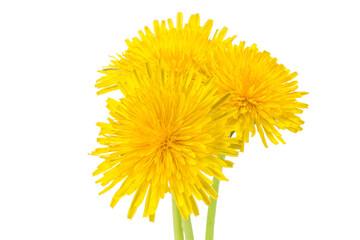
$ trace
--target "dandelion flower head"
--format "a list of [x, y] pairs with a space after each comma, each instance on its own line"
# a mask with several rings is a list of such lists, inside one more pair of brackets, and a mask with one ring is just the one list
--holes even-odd
[[161, 60], [165, 68], [176, 73], [181, 71], [185, 72], [193, 66], [195, 71], [198, 70], [198, 66], [202, 61], [206, 61], [208, 55], [215, 46], [220, 45], [224, 46], [230, 44], [235, 37], [224, 39], [227, 32], [227, 28], [222, 28], [221, 31], [216, 31], [211, 40], [210, 37], [213, 21], [209, 19], [202, 27], [200, 24], [200, 18], [199, 14], [191, 15], [187, 24], [183, 25], [183, 14], [178, 12], [177, 17], [176, 24], [169, 18], [167, 22], [155, 20], [153, 26], [154, 32], [151, 31], [149, 27], [145, 27], [144, 31], [139, 31], [140, 38], [136, 37], [131, 40], [125, 40], [128, 48], [122, 55], [118, 55], [112, 60], [110, 65], [99, 72], [106, 74], [98, 80], [95, 86], [100, 89], [97, 94], [101, 94], [119, 89], [119, 83], [125, 83], [132, 78], [128, 79], [134, 70], [141, 72], [146, 70], [146, 63], [150, 63], [151, 66], [158, 65]]
[[265, 147], [268, 147], [266, 137], [274, 144], [278, 144], [279, 141], [285, 143], [278, 129], [286, 129], [294, 133], [302, 130], [301, 125], [305, 122], [296, 114], [301, 114], [308, 105], [297, 101], [297, 99], [308, 93], [296, 91], [298, 87], [298, 82], [294, 79], [297, 75], [296, 71], [292, 73], [283, 65], [277, 63], [277, 59], [272, 57], [267, 51], [260, 52], [255, 44], [250, 47], [245, 47], [245, 42], [240, 42], [240, 45], [233, 45], [226, 48], [219, 48], [212, 57], [212, 65], [203, 67], [208, 71], [215, 76], [216, 84], [220, 94], [230, 93], [232, 95], [227, 102], [221, 107], [227, 111], [230, 109], [234, 110], [234, 114], [228, 118], [228, 124], [232, 125], [237, 138], [241, 142], [249, 142], [249, 135], [253, 136], [258, 132]]
[[[128, 218], [132, 218], [138, 208], [145, 199], [144, 217], [149, 217], [150, 221], [154, 221], [157, 207], [160, 199], [168, 192], [173, 195], [183, 218], [188, 219], [189, 214], [199, 215], [196, 199], [210, 205], [210, 197], [217, 199], [217, 192], [211, 187], [212, 181], [208, 178], [214, 176], [221, 180], [227, 180], [221, 170], [225, 167], [232, 167], [232, 162], [220, 159], [219, 155], [237, 156], [236, 143], [233, 139], [227, 138], [224, 132], [227, 114], [217, 108], [228, 96], [220, 97], [216, 92], [216, 86], [207, 81], [202, 74], [195, 75], [193, 70], [184, 73], [177, 74], [173, 72], [165, 73], [163, 68], [152, 69], [148, 66], [146, 74], [134, 73], [129, 76], [133, 85], [128, 89], [121, 89], [128, 93], [127, 97], [119, 100], [109, 99], [107, 107], [111, 116], [108, 123], [97, 123], [101, 128], [98, 140], [104, 147], [96, 149], [92, 154], [100, 156], [103, 160], [93, 175], [103, 174], [97, 182], [106, 187], [100, 194], [106, 192], [117, 185], [121, 184], [112, 199], [111, 206], [114, 207], [123, 196], [134, 194], [128, 213]], [[135, 88], [137, 94], [132, 94]]]

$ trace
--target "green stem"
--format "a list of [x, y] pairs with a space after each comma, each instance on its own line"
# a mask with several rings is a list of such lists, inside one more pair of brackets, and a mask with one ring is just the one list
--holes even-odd
[[184, 237], [182, 225], [182, 218], [178, 209], [177, 206], [176, 202], [173, 196], [172, 197], [172, 205], [173, 217], [174, 235], [174, 239], [177, 240], [184, 240]]
[[[211, 198], [211, 203], [208, 208], [207, 222], [206, 225], [206, 235], [205, 239], [208, 240], [213, 240], [214, 238], [214, 232], [215, 218], [216, 210], [217, 200]], [[213, 184], [212, 186], [218, 194], [219, 188], [220, 181], [217, 178], [213, 177]], [[221, 155], [219, 156], [221, 159], [225, 159], [225, 155]]]
[[186, 240], [194, 240], [193, 232], [190, 216], [189, 216], [188, 220], [186, 220], [182, 219], [182, 224], [184, 231]]

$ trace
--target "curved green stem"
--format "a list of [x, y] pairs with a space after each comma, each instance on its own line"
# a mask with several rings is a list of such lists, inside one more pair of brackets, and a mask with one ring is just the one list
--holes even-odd
[[174, 239], [177, 240], [184, 240], [184, 237], [182, 225], [182, 218], [178, 209], [177, 206], [176, 202], [173, 196], [172, 197], [172, 205], [173, 217], [174, 235]]
[[[215, 218], [216, 210], [217, 200], [211, 198], [211, 203], [208, 208], [207, 222], [206, 225], [206, 235], [205, 239], [208, 240], [213, 240], [214, 238], [214, 232]], [[212, 186], [217, 193], [219, 192], [219, 188], [220, 182], [217, 178], [213, 177], [213, 184]], [[225, 155], [221, 155], [219, 156], [221, 159], [225, 159]]]
[[186, 240], [194, 240], [193, 231], [190, 217], [190, 215], [188, 220], [186, 220], [182, 219], [182, 225], [185, 235]]

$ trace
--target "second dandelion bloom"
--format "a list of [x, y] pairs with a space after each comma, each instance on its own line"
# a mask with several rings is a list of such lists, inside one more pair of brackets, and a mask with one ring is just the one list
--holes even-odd
[[212, 182], [208, 177], [215, 177], [221, 180], [227, 180], [221, 170], [225, 167], [232, 167], [232, 162], [220, 159], [219, 155], [237, 156], [236, 145], [226, 135], [226, 118], [231, 112], [218, 111], [218, 106], [228, 97], [216, 95], [216, 87], [206, 78], [199, 74], [195, 75], [191, 69], [184, 73], [165, 72], [162, 67], [152, 68], [148, 66], [146, 74], [133, 73], [130, 77], [133, 84], [129, 89], [121, 89], [128, 92], [128, 96], [118, 101], [109, 98], [107, 107], [110, 111], [111, 117], [108, 123], [98, 123], [101, 128], [99, 142], [103, 146], [92, 153], [98, 155], [104, 160], [93, 175], [104, 174], [97, 182], [106, 187], [103, 193], [121, 183], [120, 187], [114, 196], [110, 206], [115, 206], [124, 195], [134, 195], [127, 217], [132, 218], [146, 196], [144, 215], [154, 222], [155, 214], [160, 198], [169, 192], [174, 196], [178, 208], [182, 216], [186, 220], [190, 214], [198, 214], [199, 210], [195, 199], [202, 200], [205, 204], [210, 205], [210, 197], [217, 199], [217, 192], [211, 187]]
[[280, 129], [295, 132], [302, 130], [301, 125], [305, 122], [296, 114], [301, 114], [308, 105], [297, 100], [297, 99], [308, 93], [296, 91], [298, 87], [295, 78], [297, 75], [296, 71], [292, 73], [283, 65], [277, 63], [277, 59], [272, 57], [267, 51], [260, 52], [255, 44], [250, 47], [245, 47], [245, 42], [240, 42], [240, 45], [231, 45], [226, 48], [220, 48], [213, 54], [211, 64], [202, 68], [207, 70], [209, 75], [214, 75], [216, 84], [218, 87], [218, 93], [222, 95], [228, 93], [232, 95], [222, 108], [227, 111], [233, 110], [234, 114], [227, 119], [228, 123], [236, 133], [238, 139], [242, 142], [249, 142], [249, 135], [253, 136], [257, 131], [260, 136], [263, 143], [267, 148], [266, 136], [273, 144], [285, 143], [278, 130]]
[[213, 22], [212, 20], [207, 20], [203, 26], [200, 25], [200, 18], [199, 14], [191, 15], [187, 23], [183, 24], [183, 14], [178, 12], [176, 22], [171, 19], [159, 22], [156, 19], [153, 24], [153, 33], [148, 26], [144, 31], [139, 31], [139, 36], [125, 41], [128, 48], [123, 54], [119, 54], [111, 62], [109, 66], [100, 71], [104, 76], [98, 80], [95, 86], [99, 89], [98, 94], [102, 94], [108, 92], [120, 89], [120, 84], [127, 84], [129, 75], [135, 70], [140, 73], [146, 71], [145, 64], [148, 63], [152, 66], [157, 66], [161, 60], [165, 68], [170, 71], [174, 71], [175, 73], [188, 71], [192, 67], [197, 72], [201, 63], [208, 60], [207, 56], [218, 45], [224, 47], [230, 45], [235, 36], [224, 39], [227, 32], [227, 28], [223, 27], [220, 31], [216, 30], [214, 35], [210, 38]]

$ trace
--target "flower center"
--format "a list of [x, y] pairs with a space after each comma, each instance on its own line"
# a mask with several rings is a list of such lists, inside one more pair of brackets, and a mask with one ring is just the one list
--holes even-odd
[[160, 144], [160, 148], [164, 150], [171, 148], [174, 144], [175, 138], [174, 140], [174, 136], [170, 135], [165, 135], [167, 136], [164, 136]]
[[257, 111], [260, 107], [261, 109], [261, 103], [257, 102], [256, 100], [252, 98], [234, 95], [233, 95], [231, 100], [231, 105], [238, 110], [238, 116], [240, 116], [242, 114], [249, 113], [256, 114]]

